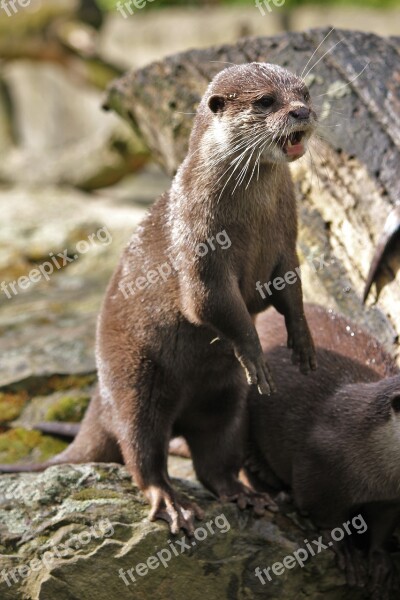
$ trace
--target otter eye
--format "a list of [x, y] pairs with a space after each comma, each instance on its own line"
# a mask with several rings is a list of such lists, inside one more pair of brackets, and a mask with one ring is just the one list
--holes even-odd
[[391, 402], [393, 410], [397, 413], [400, 412], [400, 395], [396, 394], [391, 398]]
[[310, 94], [307, 90], [304, 94], [304, 99], [307, 103], [310, 99]]
[[266, 95], [261, 98], [254, 103], [258, 107], [265, 108], [269, 108], [274, 104], [275, 100], [274, 96]]

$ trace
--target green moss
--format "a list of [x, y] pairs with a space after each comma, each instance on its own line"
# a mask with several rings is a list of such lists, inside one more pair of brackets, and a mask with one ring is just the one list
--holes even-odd
[[[30, 397], [39, 396], [44, 396], [56, 392], [65, 391], [69, 392], [79, 390], [82, 394], [86, 392], [88, 387], [94, 384], [97, 378], [95, 373], [88, 373], [81, 375], [53, 375], [49, 377], [30, 377], [20, 382], [16, 382], [7, 387], [7, 392], [19, 393], [29, 391]], [[82, 237], [78, 239], [84, 239]]]
[[101, 499], [123, 499], [123, 495], [119, 493], [112, 490], [92, 488], [86, 488], [88, 489], [81, 490], [73, 494], [71, 497], [72, 500], [83, 501]]
[[59, 399], [54, 405], [50, 407], [45, 416], [45, 420], [50, 421], [75, 422], [79, 422], [81, 421], [90, 401], [90, 396], [86, 394], [71, 396], [66, 396]]
[[83, 388], [87, 386], [92, 384], [96, 379], [96, 374], [92, 374], [82, 375], [54, 375], [49, 378], [45, 380], [46, 388], [44, 393], [49, 393], [53, 391], [57, 391], [66, 390], [73, 388]]
[[0, 463], [11, 464], [22, 460], [31, 458], [31, 454], [35, 451], [35, 461], [43, 461], [64, 450], [68, 444], [50, 436], [46, 436], [36, 431], [21, 428], [17, 428], [10, 431], [0, 434]]

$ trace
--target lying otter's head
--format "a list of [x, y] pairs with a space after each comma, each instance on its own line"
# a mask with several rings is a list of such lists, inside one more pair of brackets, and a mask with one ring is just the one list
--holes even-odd
[[243, 154], [261, 162], [291, 162], [303, 156], [307, 149], [307, 143], [316, 126], [317, 117], [312, 105], [309, 91], [303, 80], [279, 66], [265, 63], [252, 63], [223, 69], [212, 81], [200, 107], [200, 113], [208, 112], [212, 118], [212, 125], [209, 129], [209, 135], [213, 136], [218, 147], [230, 153]]

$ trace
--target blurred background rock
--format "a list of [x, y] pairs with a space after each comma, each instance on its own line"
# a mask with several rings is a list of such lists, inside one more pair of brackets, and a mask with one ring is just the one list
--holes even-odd
[[28, 426], [30, 420], [44, 419], [60, 406], [66, 408], [66, 421], [93, 384], [95, 321], [107, 282], [123, 247], [148, 206], [169, 184], [169, 180], [156, 165], [138, 137], [123, 121], [101, 109], [107, 84], [127, 69], [139, 67], [170, 54], [190, 48], [233, 42], [244, 36], [276, 34], [287, 29], [299, 30], [325, 25], [366, 30], [385, 35], [398, 35], [400, 28], [400, 0], [315, 1], [287, 0], [282, 7], [272, 6], [263, 14], [252, 1], [194, 1], [138, 0], [139, 10], [131, 3], [132, 16], [123, 2], [112, 0], [32, 0], [25, 9], [16, 2], [16, 13], [6, 0], [0, 10], [0, 283], [13, 281], [65, 249], [72, 255], [77, 243], [106, 225], [113, 239], [110, 245], [97, 244], [78, 260], [55, 272], [47, 282], [44, 278], [9, 298], [0, 290], [0, 414], [1, 462], [37, 455], [39, 444], [20, 435], [11, 437], [7, 425], [20, 416], [19, 423]]

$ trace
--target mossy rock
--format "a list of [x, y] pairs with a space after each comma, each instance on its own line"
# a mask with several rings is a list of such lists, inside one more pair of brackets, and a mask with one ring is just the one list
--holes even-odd
[[54, 405], [50, 407], [46, 414], [45, 420], [48, 421], [77, 422], [81, 421], [90, 401], [90, 396], [87, 394], [82, 394], [80, 395], [72, 395], [61, 397]]
[[[160, 521], [152, 523], [148, 520], [148, 507], [142, 495], [132, 483], [125, 468], [115, 465], [57, 465], [39, 474], [3, 475], [0, 479], [0, 536], [6, 551], [0, 556], [0, 600], [56, 600], [88, 599], [105, 600], [163, 600], [170, 598], [179, 600], [264, 600], [301, 600], [360, 600], [365, 597], [362, 591], [346, 588], [344, 577], [336, 568], [334, 552], [326, 551], [308, 559], [302, 569], [299, 565], [263, 585], [255, 574], [255, 569], [267, 567], [293, 553], [302, 546], [305, 536], [309, 540], [318, 539], [319, 533], [288, 515], [267, 513], [261, 518], [255, 518], [251, 511], [240, 511], [236, 505], [219, 503], [196, 482], [173, 480], [177, 490], [194, 498], [205, 512], [204, 520], [196, 524], [195, 536], [189, 540], [181, 534], [176, 538], [171, 535], [166, 524]], [[10, 500], [5, 499], [14, 489], [18, 490], [10, 511]], [[24, 566], [24, 576], [12, 576], [13, 569]], [[106, 482], [99, 475], [99, 470], [109, 473]]]
[[22, 461], [44, 461], [64, 450], [68, 444], [50, 436], [44, 435], [36, 431], [21, 428], [17, 428], [0, 434], [0, 463], [4, 463], [9, 464]]
[[106, 499], [115, 500], [120, 500], [124, 497], [122, 493], [113, 490], [103, 489], [99, 489], [92, 487], [78, 491], [71, 495], [71, 499], [77, 501], [85, 501], [89, 500], [93, 501]]
[[19, 417], [27, 401], [28, 397], [27, 393], [24, 391], [17, 393], [10, 393], [0, 392], [0, 423], [7, 423]]

